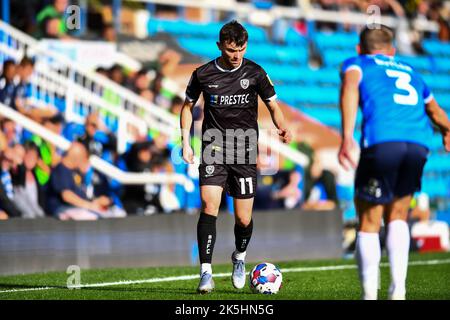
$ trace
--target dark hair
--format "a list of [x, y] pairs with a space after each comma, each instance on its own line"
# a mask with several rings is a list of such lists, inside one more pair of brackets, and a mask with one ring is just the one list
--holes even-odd
[[219, 37], [220, 43], [224, 44], [225, 43], [234, 43], [238, 46], [243, 46], [248, 40], [248, 34], [246, 30], [240, 23], [235, 20], [231, 20], [233, 21], [229, 22], [222, 27], [220, 31]]
[[180, 96], [176, 95], [172, 100], [172, 106], [176, 104], [182, 104], [184, 101]]
[[12, 66], [15, 66], [15, 61], [11, 59], [8, 59], [4, 61], [3, 64], [3, 71], [4, 73], [6, 69]]
[[29, 140], [25, 142], [23, 146], [24, 146], [25, 151], [34, 151], [38, 153], [39, 155], [39, 149], [37, 145], [36, 145], [33, 141]]
[[20, 62], [20, 66], [22, 67], [29, 66], [34, 67], [35, 62], [34, 61], [34, 60], [26, 56], [24, 56]]
[[360, 34], [360, 48], [363, 53], [369, 53], [375, 50], [378, 50], [386, 48], [392, 45], [394, 38], [394, 33], [392, 29], [384, 25], [378, 24], [380, 25], [371, 25], [364, 28]]
[[46, 119], [42, 122], [47, 122], [47, 121], [52, 123], [53, 124], [57, 124], [64, 123], [64, 118], [62, 114], [60, 113], [56, 113], [56, 114], [50, 117], [44, 118]]

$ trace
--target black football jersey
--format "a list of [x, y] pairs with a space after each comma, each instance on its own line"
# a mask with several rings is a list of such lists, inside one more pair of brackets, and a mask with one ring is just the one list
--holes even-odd
[[[258, 114], [258, 94], [264, 101], [275, 99], [276, 95], [274, 87], [269, 77], [262, 67], [250, 60], [244, 58], [240, 66], [230, 70], [226, 70], [220, 67], [218, 63], [218, 59], [213, 60], [201, 66], [194, 71], [192, 75], [186, 90], [186, 98], [190, 101], [196, 102], [202, 92], [203, 93], [204, 103], [204, 117], [202, 127], [203, 142], [208, 135], [208, 132], [215, 136], [219, 131], [223, 136], [224, 148], [229, 148], [232, 146], [227, 141], [226, 137], [235, 134], [237, 130], [250, 131], [254, 131], [258, 136], [258, 126], [257, 122]], [[234, 149], [241, 147], [234, 143]], [[205, 142], [201, 145], [205, 146]]]

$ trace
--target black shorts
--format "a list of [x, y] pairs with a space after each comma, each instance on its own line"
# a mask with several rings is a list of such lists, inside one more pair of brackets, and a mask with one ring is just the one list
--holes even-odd
[[256, 180], [257, 172], [256, 165], [252, 164], [214, 164], [210, 165], [204, 164], [200, 164], [199, 167], [200, 186], [205, 185], [211, 185], [220, 186], [227, 190], [227, 193], [232, 197], [242, 199], [252, 198], [255, 196], [257, 184], [257, 178]]
[[355, 197], [372, 203], [381, 204], [389, 203], [397, 198], [412, 194], [421, 189], [421, 180], [423, 169], [427, 159], [428, 151], [426, 147], [414, 143], [402, 142], [388, 142], [378, 144], [362, 150], [356, 174], [355, 183]]

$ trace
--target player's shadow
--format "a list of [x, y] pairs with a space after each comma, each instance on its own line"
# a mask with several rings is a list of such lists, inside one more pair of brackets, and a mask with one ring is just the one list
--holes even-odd
[[145, 294], [146, 293], [152, 294], [156, 293], [171, 294], [199, 294], [193, 290], [189, 288], [176, 288], [172, 289], [164, 288], [157, 289], [153, 288], [138, 288], [110, 287], [90, 287], [86, 288], [82, 288], [81, 290], [103, 291], [108, 292], [112, 292], [116, 291], [121, 292], [133, 292]]
[[67, 289], [67, 286], [56, 285], [40, 284], [24, 284], [6, 283], [0, 283], [0, 291], [5, 290], [24, 289], [31, 289], [47, 287], [59, 289]]

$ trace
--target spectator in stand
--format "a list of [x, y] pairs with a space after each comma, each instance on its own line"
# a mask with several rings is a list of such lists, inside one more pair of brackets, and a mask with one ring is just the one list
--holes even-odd
[[22, 165], [21, 163], [15, 168], [11, 169], [12, 183], [14, 187], [14, 195], [15, 203], [22, 213], [22, 218], [36, 218], [45, 216], [44, 207], [45, 209], [45, 190], [38, 182], [35, 170], [39, 157], [39, 151], [36, 145], [32, 141], [27, 141], [24, 146], [24, 150], [25, 152]]
[[97, 73], [107, 78], [108, 78], [109, 74], [107, 69], [103, 67], [98, 67], [96, 70]]
[[0, 121], [0, 125], [6, 146], [10, 146], [11, 147], [22, 142], [22, 136], [21, 132], [15, 122], [7, 118], [4, 118], [4, 119]]
[[68, 0], [54, 0], [53, 3], [48, 5], [41, 10], [38, 14], [36, 18], [37, 26], [37, 31], [36, 36], [38, 39], [43, 38], [58, 38], [62, 39], [69, 38], [67, 26], [65, 20], [65, 12], [68, 5]]
[[28, 103], [27, 87], [29, 83], [29, 80], [32, 75], [34, 71], [34, 61], [28, 57], [24, 57], [21, 61], [17, 66], [17, 74], [19, 77], [19, 82], [15, 88], [14, 95], [14, 108], [23, 114], [29, 117], [38, 122], [41, 122], [45, 118], [54, 116], [57, 112], [57, 109], [49, 107], [47, 108], [35, 108]]
[[304, 168], [297, 166], [294, 170], [290, 172], [285, 185], [278, 191], [273, 194], [273, 199], [283, 200], [286, 208], [292, 208], [301, 205], [303, 209], [310, 210], [330, 210], [336, 208], [339, 203], [337, 195], [335, 176], [331, 171], [324, 169], [319, 159], [316, 155], [312, 147], [306, 142], [301, 142], [297, 147], [299, 151], [306, 155], [309, 160], [309, 164]]
[[182, 98], [180, 96], [176, 96], [172, 99], [172, 103], [170, 109], [171, 113], [176, 115], [179, 116], [180, 116], [182, 107], [184, 102]]
[[24, 159], [20, 159], [20, 155], [14, 151], [14, 148], [8, 147], [1, 151], [0, 152], [0, 220], [6, 219], [9, 217], [19, 217], [23, 216], [23, 212], [16, 206], [14, 190], [10, 170], [14, 169]]
[[48, 194], [47, 209], [49, 213], [58, 219], [63, 220], [96, 220], [105, 214], [110, 204], [110, 200], [105, 197], [100, 197], [90, 201], [86, 193], [86, 187], [83, 181], [83, 171], [85, 172], [89, 165], [89, 159], [88, 152], [82, 143], [74, 142], [67, 151], [61, 161], [52, 171], [48, 187]]
[[114, 134], [108, 130], [101, 120], [97, 112], [91, 112], [86, 118], [84, 127], [85, 131], [82, 135], [77, 137], [76, 140], [82, 143], [87, 149], [90, 155], [96, 155], [109, 161], [110, 162], [114, 162], [117, 145], [117, 140]]
[[450, 42], [450, 10], [444, 6], [444, 1], [440, 2], [433, 2], [430, 6], [429, 15], [429, 19], [437, 23], [439, 27], [438, 36], [439, 40], [446, 42]]
[[[33, 135], [30, 140], [34, 142], [37, 146], [39, 150], [39, 159], [35, 170], [37, 179], [40, 185], [46, 185], [48, 182], [50, 176], [51, 170], [54, 167], [61, 161], [61, 157], [60, 153], [54, 145], [37, 135]], [[60, 114], [56, 114], [54, 117], [44, 119], [43, 125], [45, 128], [58, 135], [61, 135], [62, 131], [63, 122], [64, 120]]]
[[116, 64], [114, 64], [109, 70], [109, 78], [113, 81], [120, 85], [125, 85], [125, 78], [122, 67], [120, 65]]
[[152, 88], [152, 90], [154, 94], [154, 103], [159, 106], [165, 109], [169, 109], [171, 105], [172, 98], [168, 92], [164, 89], [163, 84], [164, 76], [161, 74], [157, 74], [157, 75], [153, 81]]
[[16, 75], [16, 63], [12, 60], [5, 60], [3, 64], [2, 70], [2, 74], [0, 76], [0, 102], [12, 108], [15, 108], [14, 103], [14, 96], [15, 86], [14, 79]]
[[117, 35], [113, 24], [112, 23], [108, 23], [103, 26], [102, 35], [102, 36], [105, 41], [116, 43], [117, 41]]
[[[125, 186], [122, 198], [125, 209], [129, 214], [147, 215], [151, 215], [162, 211], [162, 207], [159, 198], [160, 186], [156, 184], [148, 184], [146, 185], [129, 185]], [[125, 155], [125, 161], [128, 171], [133, 172], [152, 172], [154, 168], [152, 166], [151, 142], [147, 141], [143, 141], [134, 143]]]
[[130, 89], [142, 97], [149, 101], [153, 102], [154, 98], [154, 94], [152, 90], [150, 88], [150, 83], [151, 83], [149, 75], [147, 70], [143, 69], [140, 69], [134, 76], [131, 80], [131, 82]]
[[132, 83], [130, 87], [131, 90], [140, 95], [143, 91], [148, 90], [149, 90], [150, 86], [150, 79], [148, 75], [148, 73], [145, 69], [141, 69], [135, 74], [133, 80], [132, 78]]
[[[120, 65], [116, 64], [111, 67], [107, 71], [109, 79], [115, 82], [119, 85], [123, 85], [125, 84], [125, 80], [122, 68]], [[121, 101], [120, 96], [113, 90], [109, 88], [104, 88], [103, 95], [103, 99], [109, 103], [115, 106], [116, 106], [120, 105]]]
[[[302, 180], [303, 178], [303, 208], [306, 209], [320, 210], [335, 209], [339, 203], [337, 196], [335, 176], [331, 171], [324, 169], [322, 164], [311, 145], [305, 141], [298, 143], [297, 149], [308, 157], [309, 161], [309, 165], [303, 169]], [[323, 188], [322, 197], [325, 199], [314, 198], [313, 192], [315, 188], [320, 186]], [[296, 171], [300, 171], [298, 167]]]

